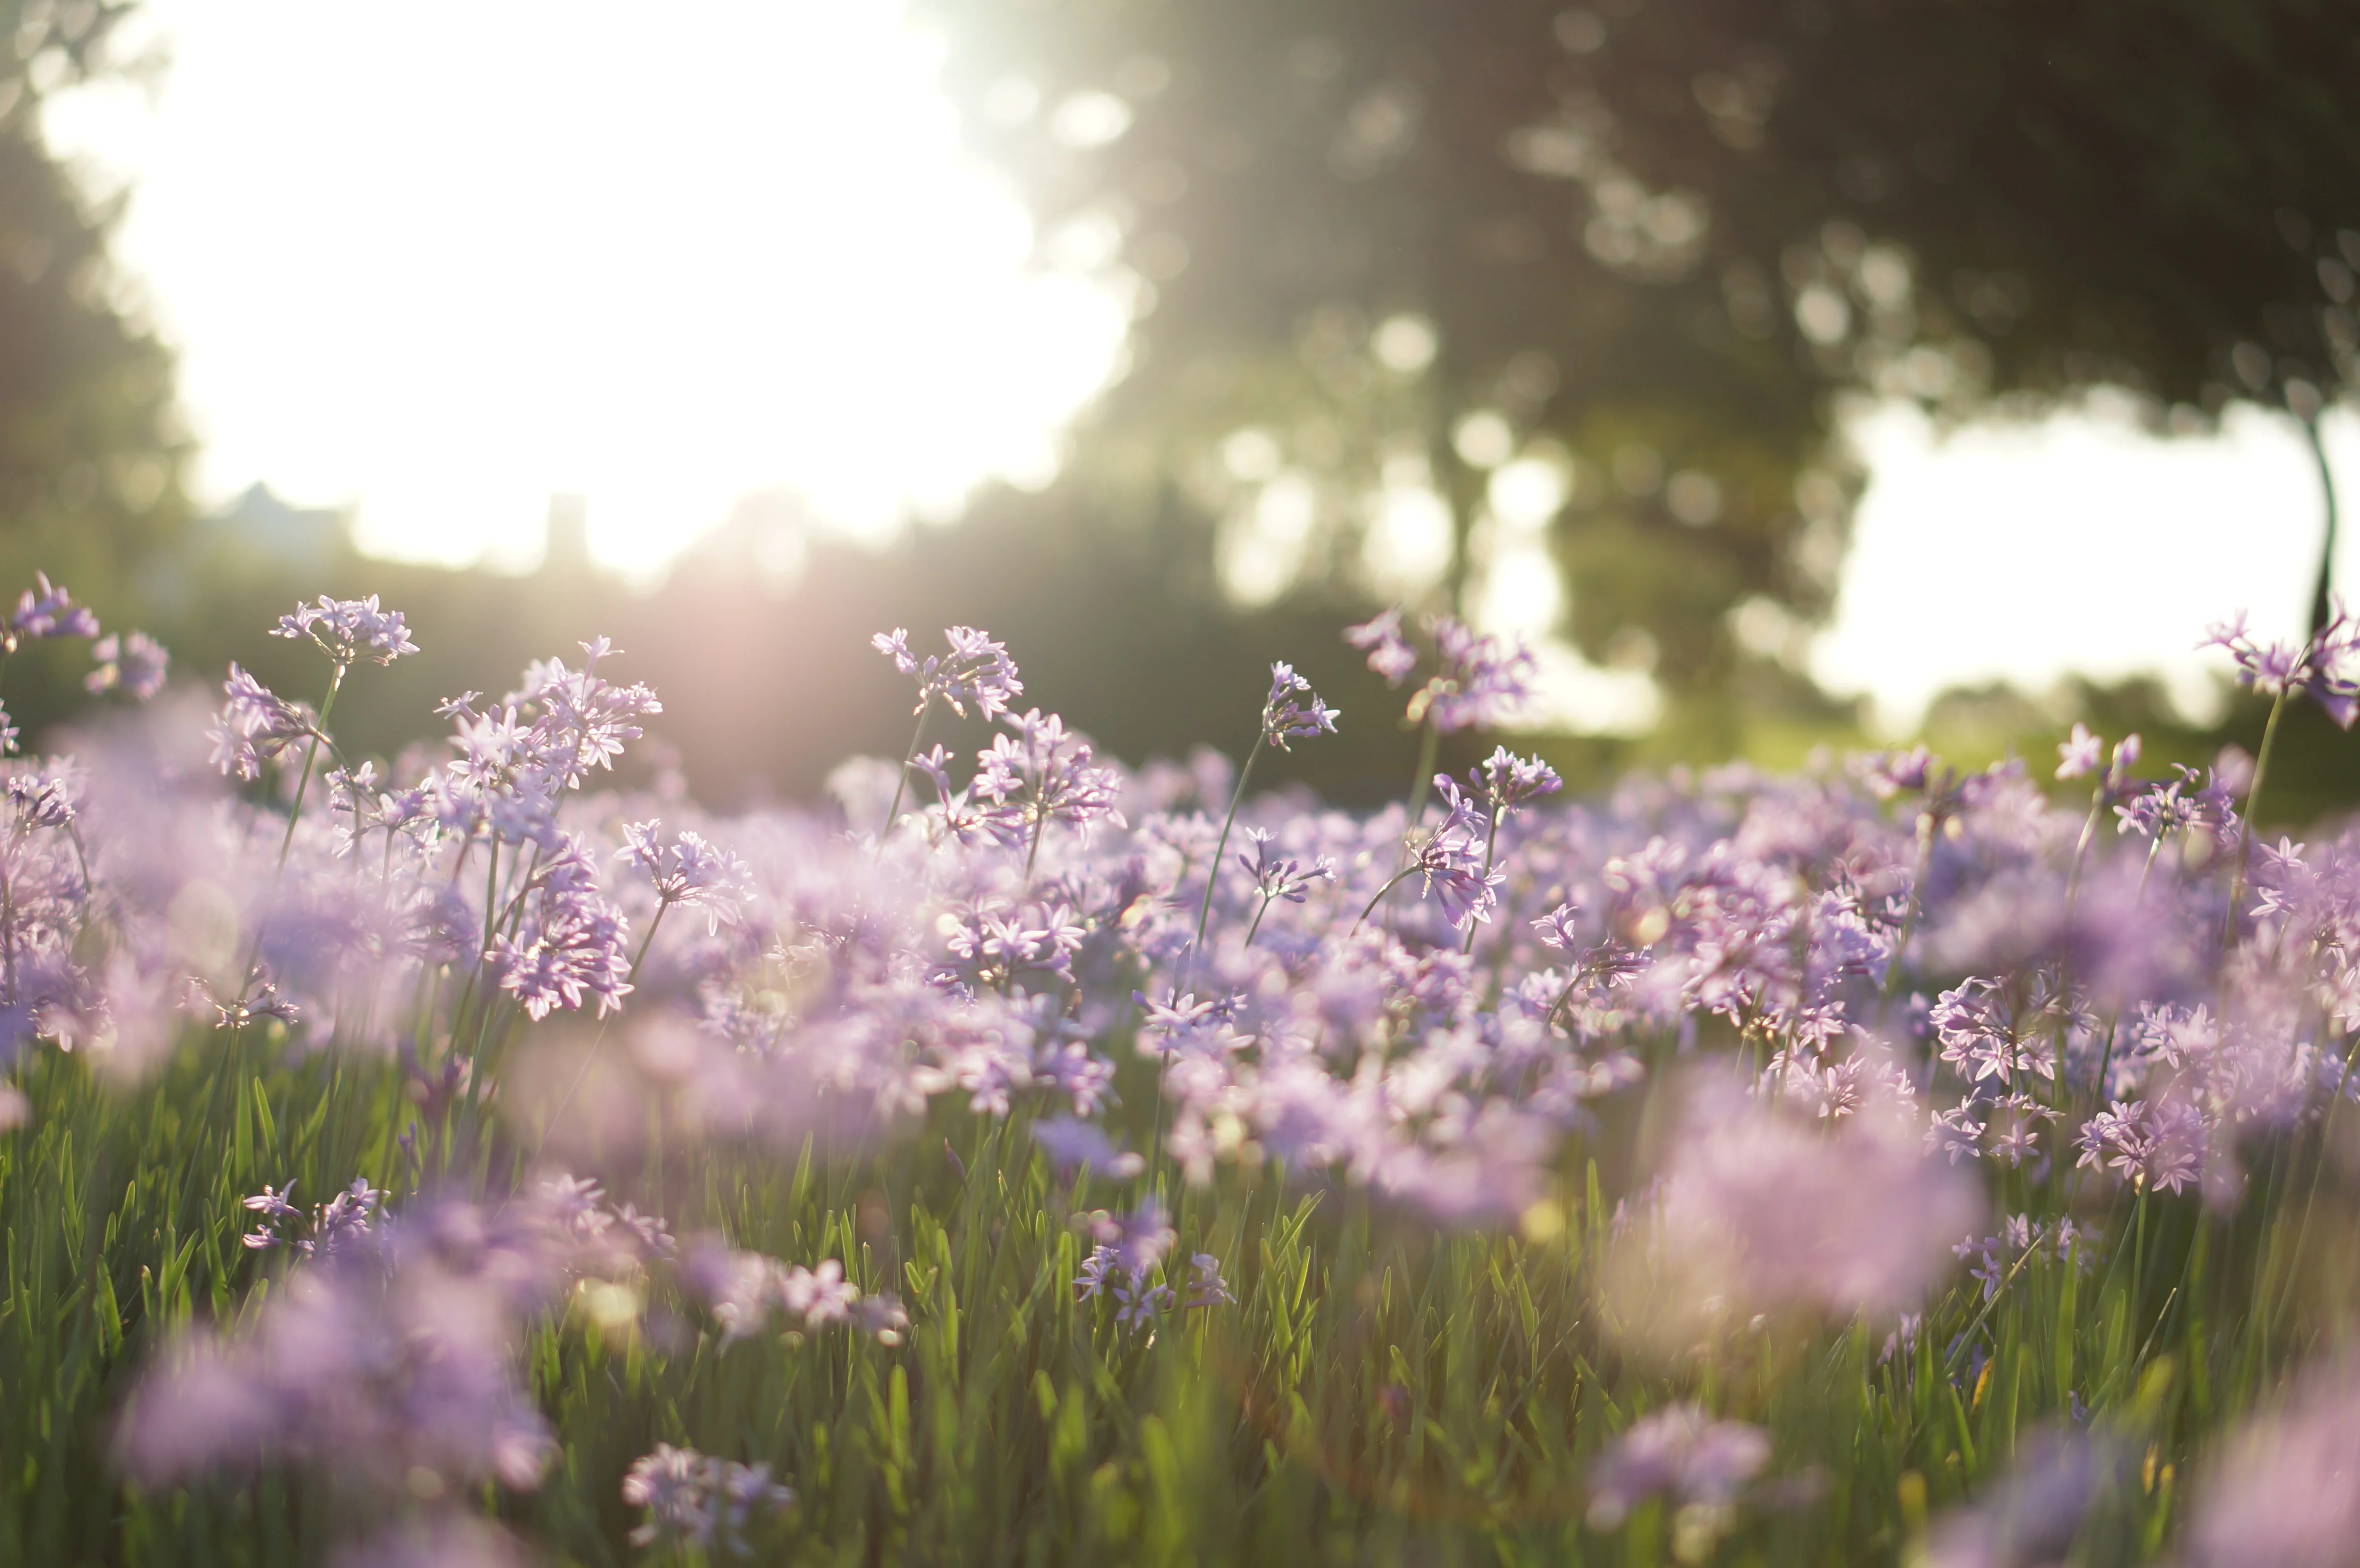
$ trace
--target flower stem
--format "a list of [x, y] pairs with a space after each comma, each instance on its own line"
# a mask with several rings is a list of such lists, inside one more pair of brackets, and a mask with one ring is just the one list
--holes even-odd
[[2224, 951], [2234, 935], [2238, 910], [2242, 899], [2255, 814], [2261, 800], [2283, 712], [2287, 706], [2291, 688], [2283, 685], [2273, 700], [2256, 760], [2252, 786], [2248, 792], [2242, 819], [2222, 938]]
[[929, 692], [922, 702], [912, 736], [902, 765], [897, 775], [896, 791], [885, 819], [880, 829], [876, 847], [871, 859], [880, 857], [884, 843], [898, 818], [899, 808], [906, 791], [907, 775], [918, 754], [932, 709], [932, 696]]
[[1415, 871], [1416, 867], [1413, 866], [1397, 873], [1384, 883], [1363, 909], [1348, 935], [1348, 941], [1354, 935], [1374, 909], [1379, 901], [1399, 883]]
[[[1483, 866], [1481, 889], [1488, 889], [1492, 868], [1497, 830], [1501, 816], [1505, 813], [1495, 801], [1487, 831], [1486, 849]], [[1477, 929], [1480, 921], [1470, 919], [1462, 953], [1470, 955]]]
[[1439, 733], [1430, 714], [1424, 722], [1420, 748], [1414, 774], [1404, 828], [1404, 849], [1410, 835], [1414, 834], [1429, 792], [1438, 750]]
[[1266, 894], [1253, 920], [1250, 924], [1243, 945], [1250, 948], [1262, 919], [1274, 898], [1273, 897]]
[[1220, 872], [1227, 842], [1249, 784], [1251, 772], [1267, 741], [1267, 734], [1258, 733], [1256, 741], [1240, 775], [1207, 877], [1207, 880], [1192, 955], [1202, 949], [1214, 893]]

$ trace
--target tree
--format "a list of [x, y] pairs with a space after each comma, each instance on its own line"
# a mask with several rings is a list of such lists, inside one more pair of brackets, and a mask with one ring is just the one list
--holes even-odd
[[1018, 177], [1054, 254], [1118, 262], [1142, 283], [1132, 365], [1084, 436], [1085, 474], [1178, 474], [1214, 507], [1244, 507], [1274, 474], [1316, 501], [1306, 572], [1341, 572], [1389, 473], [1428, 484], [1449, 517], [1451, 595], [1478, 570], [1487, 462], [1521, 447], [1564, 463], [1575, 480], [1550, 528], [1577, 639], [1596, 657], [1650, 646], [1675, 691], [1713, 690], [1743, 641], [1775, 648], [1828, 607], [1854, 488], [1837, 441], [1836, 397], [1852, 388], [1914, 398], [1950, 417], [2114, 381], [2188, 429], [2238, 395], [2276, 397], [2313, 429], [2320, 401], [2350, 376], [2360, 234], [2334, 227], [2360, 188], [2360, 136], [2340, 109], [2360, 85], [2360, 29], [2323, 0], [2103, 0], [2065, 7], [2023, 0], [1597, 0], [1594, 8], [1512, 0], [928, 0], [974, 146]]
[[[185, 515], [180, 475], [187, 446], [175, 412], [172, 357], [140, 318], [135, 295], [110, 260], [107, 243], [120, 203], [95, 201], [44, 144], [39, 123], [49, 96], [93, 78], [151, 68], [119, 50], [130, 0], [0, 0], [0, 561], [10, 594], [38, 569], [47, 570], [109, 616], [144, 597], [137, 567], [172, 539]], [[36, 658], [11, 670], [9, 711], [35, 726], [57, 708], [82, 672]]]

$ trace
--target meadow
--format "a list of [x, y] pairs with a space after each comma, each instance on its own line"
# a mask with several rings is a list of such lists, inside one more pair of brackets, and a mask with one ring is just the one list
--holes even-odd
[[[830, 807], [713, 815], [658, 761], [615, 780], [661, 736], [661, 702], [602, 640], [529, 668], [507, 696], [453, 695], [448, 745], [354, 757], [333, 737], [337, 696], [413, 649], [402, 615], [366, 599], [298, 606], [277, 629], [319, 651], [317, 707], [230, 669], [172, 681], [154, 643], [112, 635], [44, 579], [7, 618], [0, 648], [90, 638], [92, 700], [63, 756], [11, 757], [0, 854], [0, 999], [14, 1064], [0, 1103], [0, 1561], [50, 1563], [1533, 1563], [2325, 1564], [2360, 1562], [2360, 1384], [2348, 1306], [2360, 1278], [2360, 846], [2341, 834], [2267, 843], [2247, 829], [2288, 705], [2360, 709], [2360, 633], [2343, 618], [2300, 647], [2216, 628], [2223, 660], [2274, 705], [2260, 755], [2146, 777], [2136, 737], [2075, 734], [2058, 758], [1958, 772], [1920, 750], [1633, 778], [1586, 801], [1505, 745], [1469, 776], [1433, 772], [1437, 738], [1510, 721], [1534, 675], [1527, 654], [1447, 618], [1384, 615], [1349, 633], [1403, 709], [1340, 716], [1284, 665], [1238, 701], [1238, 751], [1126, 769], [1032, 705], [1014, 651], [973, 627], [876, 640], [911, 683], [909, 756], [846, 765]], [[1404, 804], [1349, 815], [1286, 785], [1288, 761], [1348, 723], [1399, 726], [1421, 757]]]

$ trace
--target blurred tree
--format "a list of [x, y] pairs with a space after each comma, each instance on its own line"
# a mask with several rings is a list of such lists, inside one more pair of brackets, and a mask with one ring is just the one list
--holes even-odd
[[[97, 201], [50, 153], [40, 135], [41, 106], [49, 96], [92, 79], [149, 69], [153, 62], [122, 58], [115, 48], [129, 0], [0, 0], [0, 564], [6, 591], [41, 567], [109, 615], [140, 597], [134, 568], [171, 539], [185, 515], [179, 472], [188, 444], [176, 421], [171, 356], [141, 319], [136, 297], [108, 258], [108, 234], [120, 203]], [[56, 707], [57, 688], [78, 681], [86, 660], [70, 672], [39, 660], [11, 671], [8, 708], [35, 724]]]
[[[1173, 474], [1228, 521], [1222, 543], [1229, 589], [1263, 598], [1306, 579], [1356, 577], [1383, 592], [1426, 541], [1444, 596], [1461, 597], [1486, 553], [1487, 519], [1538, 508], [1567, 580], [1570, 631], [1592, 656], [1652, 664], [1676, 694], [1712, 692], [1742, 654], [1791, 658], [1830, 602], [1857, 483], [1836, 441], [1835, 396], [1849, 388], [1914, 399], [1947, 416], [2118, 382], [2182, 429], [2200, 427], [2235, 396], [2271, 397], [2314, 430], [2320, 402], [2351, 375], [2359, 233], [2337, 227], [2360, 194], [2360, 28], [2333, 0], [2094, 0], [2081, 5], [1937, 0], [921, 0], [949, 44], [945, 79], [977, 148], [1015, 175], [1035, 209], [1047, 259], [1128, 279], [1138, 301], [1131, 365], [1083, 436], [1085, 483]], [[1557, 470], [1556, 494], [1513, 458]]]

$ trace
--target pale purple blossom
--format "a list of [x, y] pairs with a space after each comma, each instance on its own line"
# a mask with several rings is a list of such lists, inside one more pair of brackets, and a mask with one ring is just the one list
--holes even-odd
[[1419, 656], [1402, 635], [1402, 610], [1397, 606], [1384, 611], [1367, 622], [1349, 627], [1343, 635], [1347, 643], [1366, 652], [1368, 668], [1396, 688], [1415, 670]]
[[1412, 698], [1406, 714], [1412, 724], [1430, 721], [1438, 732], [1448, 734], [1476, 727], [1493, 727], [1516, 718], [1529, 700], [1537, 673], [1537, 659], [1522, 641], [1479, 634], [1452, 615], [1431, 616], [1427, 623], [1436, 646], [1436, 672]]
[[1494, 814], [1502, 814], [1562, 789], [1562, 780], [1553, 768], [1538, 758], [1519, 758], [1502, 746], [1470, 775]]
[[221, 771], [248, 781], [258, 778], [262, 763], [276, 758], [290, 746], [317, 734], [316, 722], [306, 706], [281, 699], [232, 661], [224, 688], [226, 701], [207, 735], [213, 744], [212, 761]]
[[1016, 666], [1002, 645], [977, 628], [952, 626], [944, 633], [950, 650], [947, 656], [929, 655], [922, 661], [908, 649], [906, 628], [875, 635], [870, 641], [875, 649], [891, 659], [901, 673], [913, 677], [918, 683], [918, 702], [912, 712], [923, 714], [929, 702], [938, 698], [962, 717], [971, 702], [985, 719], [1000, 716], [1024, 690]]
[[87, 607], [75, 604], [69, 591], [52, 584], [44, 572], [36, 572], [38, 590], [24, 590], [16, 608], [0, 629], [0, 652], [13, 653], [26, 643], [66, 637], [96, 637], [101, 629], [94, 615]]
[[1747, 1422], [1713, 1420], [1699, 1405], [1679, 1403], [1642, 1417], [1591, 1465], [1589, 1479], [1589, 1520], [1594, 1529], [1614, 1530], [1638, 1503], [1655, 1497], [1666, 1497], [1678, 1503], [1722, 1508], [1733, 1503], [1767, 1464], [1772, 1451], [1767, 1433]]
[[144, 633], [136, 630], [126, 634], [110, 634], [93, 644], [92, 653], [97, 667], [84, 680], [85, 689], [96, 694], [118, 689], [137, 701], [145, 702], [153, 698], [163, 687], [169, 668], [169, 651]]
[[692, 1448], [661, 1444], [632, 1464], [621, 1486], [624, 1502], [646, 1511], [645, 1521], [632, 1531], [631, 1541], [639, 1546], [690, 1547], [705, 1552], [743, 1553], [750, 1549], [746, 1531], [759, 1517], [781, 1513], [796, 1501], [792, 1489], [771, 1479], [768, 1465], [750, 1465], [703, 1454]]
[[[1290, 665], [1282, 662], [1272, 664], [1272, 688], [1262, 715], [1262, 735], [1264, 742], [1285, 751], [1290, 739], [1335, 733], [1341, 711], [1329, 708], [1313, 691], [1308, 680], [1295, 673]], [[1310, 699], [1307, 708], [1301, 700], [1307, 693]]]
[[2259, 641], [2251, 635], [2244, 611], [2212, 626], [2198, 647], [2218, 647], [2229, 651], [2234, 663], [2236, 683], [2271, 699], [2291, 692], [2308, 693], [2339, 727], [2349, 729], [2360, 713], [2360, 628], [2337, 599], [2329, 625], [2301, 643]]
[[339, 601], [323, 594], [312, 604], [299, 604], [294, 611], [282, 616], [270, 635], [292, 640], [309, 637], [338, 666], [348, 666], [365, 657], [383, 666], [419, 649], [410, 639], [403, 614], [381, 609], [377, 595], [372, 594], [364, 599]]
[[662, 907], [681, 906], [706, 910], [709, 930], [715, 923], [736, 925], [752, 891], [751, 869], [742, 858], [687, 829], [677, 833], [669, 845], [661, 842], [661, 822], [652, 820], [623, 826], [624, 847], [617, 853], [617, 860], [648, 877]]
[[2360, 1540], [2360, 1381], [2347, 1364], [2312, 1371], [2284, 1403], [2245, 1421], [2209, 1457], [2195, 1489], [2182, 1541], [2191, 1568], [2339, 1568], [2354, 1560], [2354, 1542]]

